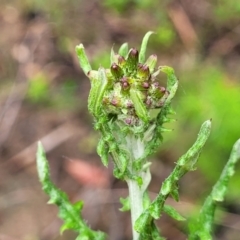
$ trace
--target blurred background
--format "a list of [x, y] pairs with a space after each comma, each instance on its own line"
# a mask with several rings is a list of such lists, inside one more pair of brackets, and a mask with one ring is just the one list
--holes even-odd
[[[152, 167], [153, 179], [150, 186], [151, 197], [155, 196], [163, 180], [168, 176], [176, 161], [193, 144], [201, 124], [206, 120], [212, 118], [213, 126], [211, 135], [200, 157], [197, 170], [184, 176], [180, 183], [180, 203], [169, 200], [184, 216], [188, 217], [200, 206], [218, 178], [228, 158], [234, 143], [240, 136], [240, 2], [233, 0], [200, 0], [159, 1], [143, 0], [61, 0], [57, 1], [17, 0], [1, 0], [0, 5], [0, 177], [0, 240], [57, 240], [74, 239], [74, 233], [67, 231], [62, 235], [58, 234], [62, 222], [57, 216], [56, 206], [46, 204], [49, 198], [42, 192], [37, 176], [35, 163], [36, 141], [41, 140], [45, 148], [50, 165], [52, 178], [58, 187], [66, 191], [72, 201], [85, 200], [83, 215], [92, 227], [107, 232], [110, 240], [131, 240], [131, 228], [129, 214], [119, 212], [119, 197], [128, 195], [125, 183], [113, 179], [111, 174], [112, 166], [105, 170], [95, 152], [99, 135], [92, 129], [92, 120], [87, 111], [87, 98], [90, 84], [79, 67], [75, 52], [75, 46], [80, 43], [84, 44], [93, 68], [101, 66], [108, 67], [111, 46], [117, 50], [122, 43], [129, 42], [130, 46], [138, 48], [145, 33], [150, 30], [155, 31], [149, 42], [148, 54], [157, 53], [159, 65], [173, 66], [180, 81], [179, 89], [173, 105], [177, 113], [176, 117], [177, 121], [168, 125], [175, 130], [164, 135], [165, 139], [163, 144], [152, 158], [153, 162]], [[215, 221], [214, 239], [225, 240], [239, 239], [240, 229], [240, 165], [231, 181], [226, 200], [220, 207]], [[165, 215], [157, 223], [161, 227], [163, 235], [169, 240], [186, 239], [187, 228], [185, 223], [177, 223]]]

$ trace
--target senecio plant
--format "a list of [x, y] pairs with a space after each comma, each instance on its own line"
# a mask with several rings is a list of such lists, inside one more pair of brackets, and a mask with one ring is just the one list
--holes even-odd
[[[133, 240], [159, 240], [164, 238], [155, 224], [155, 220], [159, 219], [163, 212], [169, 215], [178, 221], [186, 220], [175, 209], [165, 203], [166, 199], [171, 196], [174, 200], [179, 201], [179, 194], [178, 183], [181, 177], [190, 171], [195, 170], [199, 156], [209, 136], [211, 127], [211, 119], [204, 122], [201, 127], [196, 141], [184, 155], [179, 158], [174, 169], [164, 181], [155, 199], [151, 201], [148, 194], [148, 188], [151, 178], [149, 156], [157, 150], [163, 139], [163, 133], [170, 130], [165, 128], [164, 124], [170, 122], [174, 113], [171, 103], [178, 86], [178, 81], [172, 68], [167, 66], [156, 67], [157, 61], [157, 55], [152, 55], [145, 61], [145, 56], [147, 43], [152, 32], [148, 32], [144, 37], [139, 51], [134, 48], [128, 49], [128, 44], [124, 43], [116, 54], [112, 48], [110, 59], [112, 64], [108, 70], [102, 67], [93, 71], [85, 53], [83, 44], [77, 45], [76, 50], [81, 68], [90, 80], [91, 88], [88, 100], [88, 109], [94, 119], [94, 128], [100, 132], [101, 136], [97, 147], [97, 151], [102, 161], [103, 165], [107, 167], [111, 158], [114, 164], [113, 174], [117, 178], [127, 182], [129, 190], [129, 197], [120, 199], [122, 205], [121, 211], [131, 211], [131, 217], [133, 236]], [[77, 240], [99, 240], [106, 239], [106, 235], [101, 232], [92, 230], [82, 218], [81, 211], [83, 204], [82, 200], [72, 205], [69, 201], [67, 195], [60, 190], [51, 182], [48, 165], [42, 145], [39, 143], [37, 155], [37, 166], [40, 180], [44, 190], [50, 197], [50, 202], [59, 206], [59, 215], [64, 221], [61, 232], [67, 229], [75, 230], [79, 234]], [[211, 234], [214, 213], [217, 203], [223, 201], [229, 179], [234, 174], [234, 166], [240, 155], [240, 139], [234, 146], [228, 162], [219, 179], [204, 204], [197, 219], [190, 221], [189, 226], [189, 240], [201, 239], [205, 240], [212, 239]], [[161, 86], [158, 80], [158, 74], [165, 73], [167, 80], [166, 87]]]

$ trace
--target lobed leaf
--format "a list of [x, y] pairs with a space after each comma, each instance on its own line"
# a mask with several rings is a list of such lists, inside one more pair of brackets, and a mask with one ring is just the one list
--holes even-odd
[[67, 195], [55, 186], [52, 182], [50, 178], [50, 174], [49, 167], [43, 147], [39, 141], [38, 145], [37, 156], [37, 169], [39, 177], [43, 189], [50, 198], [49, 203], [58, 205], [59, 211], [59, 216], [64, 222], [60, 230], [61, 233], [68, 229], [74, 230], [79, 233], [78, 239], [83, 239], [90, 240], [95, 239], [104, 240], [106, 236], [103, 232], [94, 231], [89, 228], [84, 220], [81, 215], [81, 211], [83, 206], [83, 202], [79, 201], [73, 204], [69, 200]]
[[139, 231], [144, 231], [145, 227], [144, 224], [148, 224], [148, 222], [153, 220], [153, 218], [156, 219], [160, 218], [162, 212], [164, 208], [164, 205], [166, 200], [170, 194], [174, 196], [178, 200], [178, 182], [183, 175], [189, 171], [191, 171], [196, 163], [200, 153], [208, 138], [210, 133], [211, 127], [211, 119], [203, 123], [200, 129], [197, 139], [193, 145], [177, 162], [176, 166], [172, 172], [169, 176], [163, 183], [158, 195], [146, 210], [139, 217], [136, 222], [136, 226]]
[[228, 161], [223, 170], [220, 177], [217, 182], [214, 186], [211, 193], [206, 199], [200, 211], [198, 219], [194, 221], [194, 220], [190, 222], [189, 227], [190, 234], [189, 236], [189, 240], [192, 240], [200, 238], [201, 239], [212, 240], [211, 233], [213, 223], [215, 210], [217, 206], [217, 203], [223, 201], [226, 193], [228, 184], [231, 177], [234, 173], [235, 166], [238, 160], [240, 160], [240, 138], [234, 145]]

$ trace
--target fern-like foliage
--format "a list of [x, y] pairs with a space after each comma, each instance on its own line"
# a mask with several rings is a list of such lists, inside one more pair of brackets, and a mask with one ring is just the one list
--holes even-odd
[[107, 237], [105, 234], [99, 231], [95, 231], [89, 228], [89, 227], [84, 220], [81, 215], [81, 211], [83, 207], [83, 202], [79, 201], [73, 204], [69, 201], [68, 196], [54, 185], [50, 178], [50, 173], [49, 166], [42, 144], [38, 142], [37, 161], [37, 168], [40, 181], [42, 185], [42, 188], [46, 194], [50, 197], [49, 204], [57, 204], [59, 211], [59, 216], [64, 222], [60, 230], [61, 233], [68, 229], [73, 230], [78, 233], [76, 240], [103, 240]]

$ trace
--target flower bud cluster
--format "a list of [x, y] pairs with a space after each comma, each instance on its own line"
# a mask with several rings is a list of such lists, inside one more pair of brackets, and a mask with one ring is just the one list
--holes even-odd
[[157, 59], [157, 55], [151, 55], [144, 64], [139, 63], [139, 51], [133, 48], [129, 52], [126, 58], [118, 54], [115, 54], [114, 58], [116, 62], [112, 63], [110, 70], [106, 70], [109, 83], [109, 87], [105, 92], [103, 99], [103, 107], [108, 114], [115, 114], [128, 125], [133, 125], [137, 126], [142, 124], [142, 122], [148, 122], [151, 118], [150, 113], [152, 109], [159, 109], [163, 106], [164, 102], [168, 95], [168, 91], [164, 87], [160, 86], [159, 82], [157, 81], [157, 77], [160, 72], [160, 69], [155, 70]]

